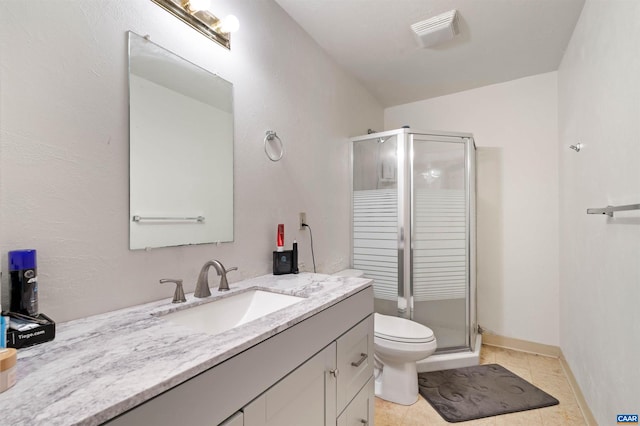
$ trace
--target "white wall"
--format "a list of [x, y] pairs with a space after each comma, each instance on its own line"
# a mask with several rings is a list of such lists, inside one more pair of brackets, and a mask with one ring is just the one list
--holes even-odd
[[[298, 212], [305, 211], [313, 231], [318, 271], [330, 272], [349, 265], [349, 212], [348, 137], [365, 133], [366, 129], [382, 127], [383, 109], [354, 79], [344, 73], [272, 0], [216, 0], [217, 15], [236, 14], [242, 29], [232, 37], [232, 51], [222, 49], [148, 0], [50, 1], [3, 0], [0, 4], [0, 249], [5, 272], [8, 250], [20, 248], [37, 248], [41, 309], [59, 322], [171, 296], [174, 289], [157, 284], [160, 277], [184, 278], [186, 291], [193, 291], [200, 266], [212, 257], [240, 270], [229, 274], [230, 282], [270, 272], [277, 223], [285, 223], [287, 247], [297, 238], [305, 271], [311, 268], [308, 231], [297, 231]], [[128, 135], [127, 30], [138, 33], [234, 83], [235, 103], [235, 242], [227, 244], [128, 251]], [[286, 146], [286, 157], [276, 164], [268, 160], [262, 148], [265, 130], [276, 130]]]
[[[561, 230], [560, 251], [560, 338], [562, 350], [598, 423], [603, 425], [615, 423], [615, 414], [637, 414], [640, 408], [640, 279], [640, 216], [638, 211], [615, 214], [613, 219], [598, 215], [586, 215], [586, 208], [640, 203], [640, 2], [630, 0], [602, 1], [587, 0], [558, 72], [559, 87], [560, 223]], [[568, 145], [583, 142], [584, 148], [578, 153], [568, 149]]]
[[478, 322], [484, 328], [498, 335], [558, 346], [558, 189], [557, 134], [557, 74], [553, 72], [385, 109], [385, 130], [407, 125], [415, 129], [473, 132], [477, 148], [477, 219], [478, 237], [477, 250]]

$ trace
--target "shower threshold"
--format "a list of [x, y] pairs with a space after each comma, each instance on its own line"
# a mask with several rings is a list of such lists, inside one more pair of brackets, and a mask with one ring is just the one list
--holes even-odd
[[436, 354], [417, 362], [417, 372], [427, 372], [480, 365], [480, 354], [482, 339], [481, 335], [479, 333], [476, 338], [475, 351], [452, 352]]

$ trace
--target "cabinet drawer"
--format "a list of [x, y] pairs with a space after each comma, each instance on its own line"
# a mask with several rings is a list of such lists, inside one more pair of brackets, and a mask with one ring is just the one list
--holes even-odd
[[337, 420], [337, 426], [373, 426], [374, 406], [374, 381], [372, 376], [362, 389], [358, 393], [343, 412]]
[[374, 327], [373, 315], [370, 315], [342, 336], [337, 341], [337, 368], [339, 373], [337, 379], [337, 414], [341, 413], [349, 403], [368, 381], [373, 376], [373, 349]]

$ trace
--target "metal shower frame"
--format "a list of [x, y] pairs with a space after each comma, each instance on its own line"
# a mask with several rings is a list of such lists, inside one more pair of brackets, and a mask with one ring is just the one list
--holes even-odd
[[[350, 236], [350, 264], [354, 265], [353, 252], [353, 181], [354, 143], [369, 140], [397, 137], [397, 147], [398, 235], [398, 300], [403, 295], [407, 295], [407, 310], [398, 306], [398, 315], [411, 319], [413, 314], [412, 254], [405, 255], [405, 247], [412, 247], [414, 225], [412, 216], [413, 196], [412, 192], [413, 182], [413, 147], [416, 140], [431, 140], [438, 142], [461, 143], [465, 145], [465, 193], [468, 210], [466, 217], [466, 242], [467, 273], [466, 280], [466, 315], [465, 340], [467, 345], [463, 348], [454, 348], [453, 351], [475, 349], [476, 336], [478, 331], [477, 320], [476, 267], [476, 172], [475, 161], [476, 149], [473, 135], [469, 133], [438, 131], [420, 131], [408, 128], [372, 133], [361, 136], [350, 138], [349, 154], [350, 158]], [[412, 232], [405, 232], [406, 224]], [[411, 157], [409, 161], [405, 160], [407, 156]]]

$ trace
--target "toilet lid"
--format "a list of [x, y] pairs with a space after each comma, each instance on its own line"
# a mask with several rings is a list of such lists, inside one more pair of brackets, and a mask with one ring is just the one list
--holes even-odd
[[403, 318], [384, 315], [374, 313], [374, 330], [375, 336], [383, 339], [400, 342], [413, 343], [422, 343], [429, 342], [435, 339], [434, 335], [431, 329], [419, 323]]

